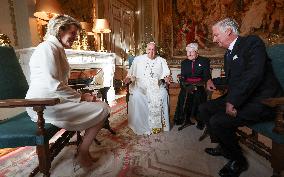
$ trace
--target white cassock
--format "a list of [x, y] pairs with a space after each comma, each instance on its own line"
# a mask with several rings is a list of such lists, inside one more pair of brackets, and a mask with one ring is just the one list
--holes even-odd
[[[60, 98], [60, 103], [54, 106], [47, 106], [43, 115], [46, 123], [50, 123], [66, 130], [84, 130], [91, 127], [104, 120], [110, 112], [109, 106], [104, 102], [80, 102], [81, 98], [81, 95], [67, 85], [70, 72], [70, 68], [62, 45], [56, 37], [50, 36], [47, 40], [40, 44], [38, 46], [32, 55], [29, 64], [31, 73], [29, 89], [26, 96], [27, 99], [36, 98]], [[27, 108], [27, 112], [33, 121], [37, 121], [37, 113], [31, 109], [33, 108]]]
[[149, 59], [146, 55], [142, 55], [135, 58], [130, 69], [128, 73], [128, 77], [130, 77], [132, 81], [129, 90], [130, 92], [128, 112], [128, 124], [131, 129], [138, 135], [147, 134], [151, 134], [153, 128], [162, 128], [163, 131], [170, 131], [169, 114], [169, 96], [166, 88], [166, 84], [159, 84], [159, 81], [165, 77], [170, 75], [170, 71], [167, 65], [166, 60], [160, 57], [156, 57], [155, 59]]

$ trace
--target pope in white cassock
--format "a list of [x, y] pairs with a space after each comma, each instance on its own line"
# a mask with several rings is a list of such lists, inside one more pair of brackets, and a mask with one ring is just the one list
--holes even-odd
[[135, 57], [127, 76], [124, 81], [126, 84], [131, 83], [129, 87], [130, 95], [129, 99], [128, 116], [128, 125], [135, 133], [139, 135], [146, 134], [157, 133], [161, 131], [170, 131], [169, 114], [169, 98], [168, 93], [166, 88], [166, 84], [170, 82], [170, 71], [168, 67], [165, 59], [156, 55], [156, 47], [154, 42], [152, 42], [147, 44], [146, 52], [147, 54]]

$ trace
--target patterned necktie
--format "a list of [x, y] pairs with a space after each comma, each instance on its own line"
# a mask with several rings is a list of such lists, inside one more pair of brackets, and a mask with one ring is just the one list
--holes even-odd
[[231, 54], [231, 50], [227, 49], [225, 56], [226, 56], [226, 59], [229, 63], [231, 56], [230, 58]]
[[225, 54], [226, 65], [225, 70], [226, 76], [230, 75], [229, 74], [231, 59], [231, 50], [227, 49], [226, 53]]

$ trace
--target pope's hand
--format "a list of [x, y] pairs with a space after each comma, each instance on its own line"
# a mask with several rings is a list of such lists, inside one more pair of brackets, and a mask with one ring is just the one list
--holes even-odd
[[166, 76], [164, 79], [167, 84], [170, 84], [171, 80], [172, 82], [172, 77], [170, 76]]
[[130, 77], [126, 77], [123, 82], [125, 84], [129, 84], [127, 83], [131, 82], [131, 78]]

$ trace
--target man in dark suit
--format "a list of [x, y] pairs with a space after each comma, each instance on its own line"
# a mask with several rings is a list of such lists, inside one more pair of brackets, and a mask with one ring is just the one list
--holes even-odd
[[[198, 120], [197, 117], [198, 111], [198, 106], [202, 103], [206, 102], [207, 96], [204, 86], [193, 86], [198, 82], [205, 82], [211, 78], [210, 73], [210, 62], [208, 58], [203, 57], [198, 54], [198, 43], [189, 43], [186, 48], [187, 54], [187, 58], [181, 62], [181, 72], [180, 83], [181, 89], [179, 94], [178, 101], [174, 117], [174, 121], [176, 125], [183, 125], [177, 130], [181, 130], [189, 125], [193, 125], [190, 119], [192, 117], [196, 118], [197, 120], [197, 128], [203, 129], [204, 125], [203, 121]], [[186, 98], [186, 90], [193, 90], [189, 93]]]
[[211, 155], [216, 156], [222, 155], [229, 159], [229, 162], [219, 171], [219, 175], [223, 177], [235, 177], [239, 175], [249, 167], [246, 159], [243, 155], [241, 148], [238, 143], [238, 139], [236, 133], [236, 129], [241, 126], [251, 124], [271, 118], [273, 118], [273, 111], [268, 107], [262, 104], [261, 100], [271, 97], [277, 97], [283, 95], [283, 91], [273, 72], [271, 62], [267, 55], [265, 45], [259, 37], [250, 35], [246, 37], [239, 36], [238, 25], [233, 19], [227, 18], [218, 22], [212, 27], [213, 35], [213, 42], [218, 43], [219, 46], [228, 49], [224, 57], [225, 77], [208, 80], [207, 85], [207, 89], [212, 91], [217, 88], [214, 86], [219, 84], [227, 86], [227, 94], [203, 104], [199, 106], [200, 117], [206, 124], [208, 128], [212, 142], [220, 144], [215, 148], [206, 148], [204, 151]]

